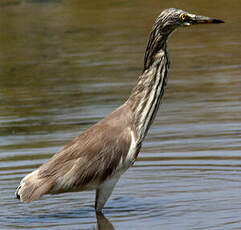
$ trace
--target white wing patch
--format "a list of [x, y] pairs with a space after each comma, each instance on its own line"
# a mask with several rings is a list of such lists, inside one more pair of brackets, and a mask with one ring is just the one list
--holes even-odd
[[135, 138], [134, 132], [132, 130], [130, 131], [131, 137], [131, 143], [126, 159], [127, 162], [133, 162], [135, 156], [136, 150], [136, 146], [137, 142]]
[[131, 142], [127, 155], [125, 159], [124, 160], [122, 156], [116, 169], [114, 174], [121, 176], [120, 175], [122, 174], [131, 166], [135, 159], [136, 147], [136, 142], [137, 144], [134, 133], [129, 127], [131, 138]]

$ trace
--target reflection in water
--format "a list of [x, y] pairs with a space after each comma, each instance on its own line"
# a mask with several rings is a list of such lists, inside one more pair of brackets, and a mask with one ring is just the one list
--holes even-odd
[[0, 229], [46, 229], [50, 230], [69, 229], [89, 229], [97, 224], [98, 229], [113, 229], [113, 225], [103, 216], [95, 216], [93, 205], [95, 193], [89, 192], [48, 196], [30, 204], [22, 204], [13, 198], [16, 187], [19, 183], [20, 179], [46, 161], [72, 139], [120, 105], [128, 96], [142, 68], [143, 56], [147, 37], [154, 19], [162, 9], [169, 7], [183, 8], [194, 13], [213, 16], [224, 19], [227, 23], [219, 26], [210, 26], [179, 29], [169, 41], [169, 49], [172, 62], [168, 86], [163, 102], [137, 162], [121, 179], [114, 191], [104, 211], [114, 224], [116, 229], [145, 229], [159, 230], [161, 226], [165, 226], [165, 230], [182, 229], [189, 230], [198, 229], [241, 229], [240, 189], [241, 167], [241, 126], [240, 65], [241, 55], [240, 51], [241, 37], [240, 24], [241, 18], [239, 1], [231, 0], [221, 4], [219, 0], [214, 0], [211, 5], [201, 1], [162, 1], [156, 0], [144, 1], [113, 1], [43, 0], [0, 0], [0, 178]]
[[101, 230], [114, 230], [114, 226], [112, 224], [104, 215], [105, 214], [100, 213], [96, 213], [97, 225], [98, 228], [96, 229]]

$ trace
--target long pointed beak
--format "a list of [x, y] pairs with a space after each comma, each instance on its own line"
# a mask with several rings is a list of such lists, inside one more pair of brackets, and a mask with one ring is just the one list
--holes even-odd
[[210, 17], [202, 16], [198, 15], [188, 14], [191, 18], [191, 24], [202, 24], [217, 23], [224, 23], [224, 21], [222, 20]]

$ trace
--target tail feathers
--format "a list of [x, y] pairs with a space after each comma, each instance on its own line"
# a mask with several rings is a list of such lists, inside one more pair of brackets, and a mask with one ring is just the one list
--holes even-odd
[[39, 179], [38, 176], [38, 170], [36, 170], [25, 177], [21, 182], [18, 188], [17, 189], [15, 194], [18, 199], [23, 202], [29, 203], [30, 202], [38, 199], [43, 195], [47, 193], [51, 190], [52, 186], [52, 184], [47, 178]]

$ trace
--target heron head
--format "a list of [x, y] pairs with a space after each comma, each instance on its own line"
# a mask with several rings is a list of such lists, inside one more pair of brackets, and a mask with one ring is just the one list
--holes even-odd
[[200, 24], [217, 23], [221, 23], [225, 22], [219, 19], [208, 17], [197, 15], [191, 14], [182, 10], [173, 8], [168, 8], [170, 9], [165, 9], [159, 16], [156, 21], [154, 25], [156, 27], [158, 27], [158, 30], [163, 33], [169, 33], [173, 31], [175, 29], [180, 26], [188, 26], [196, 24]]

